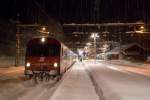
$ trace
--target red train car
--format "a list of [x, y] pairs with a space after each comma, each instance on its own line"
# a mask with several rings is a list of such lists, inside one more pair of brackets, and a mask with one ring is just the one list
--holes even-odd
[[65, 46], [64, 44], [57, 40], [53, 38], [49, 37], [37, 37], [33, 38], [28, 42], [26, 52], [25, 75], [28, 76], [33, 76], [34, 73], [46, 72], [47, 73], [51, 76], [59, 76], [63, 74], [75, 61], [76, 58], [76, 54], [74, 53]]

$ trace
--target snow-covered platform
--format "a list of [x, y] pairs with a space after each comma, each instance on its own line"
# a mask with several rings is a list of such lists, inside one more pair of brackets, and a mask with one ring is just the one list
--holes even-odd
[[66, 75], [64, 76], [62, 81], [56, 90], [53, 95], [49, 100], [98, 100], [98, 97], [96, 93], [95, 89], [89, 76], [88, 75], [88, 74], [83, 66], [85, 66], [80, 62], [76, 62], [78, 63], [75, 63], [70, 71], [66, 73]]
[[[123, 66], [118, 64], [114, 64], [104, 61], [100, 61], [95, 63], [94, 61], [84, 61], [85, 66], [89, 71], [89, 72], [92, 76], [94, 80], [97, 85], [98, 88], [99, 86], [102, 90], [104, 99], [101, 100], [150, 100], [150, 94], [149, 96], [150, 90], [150, 78], [148, 75], [148, 77], [142, 74], [136, 74], [144, 68], [142, 67], [140, 68], [141, 70], [135, 70], [134, 66]], [[132, 69], [132, 71], [127, 69]], [[148, 68], [147, 70], [149, 70]]]

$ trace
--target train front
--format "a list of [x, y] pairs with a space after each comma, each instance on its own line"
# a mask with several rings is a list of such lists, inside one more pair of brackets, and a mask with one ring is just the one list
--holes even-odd
[[59, 73], [60, 67], [60, 52], [61, 46], [60, 42], [55, 39], [51, 38], [43, 37], [39, 37], [41, 38], [34, 38], [28, 42], [26, 52], [26, 58], [25, 71], [25, 75], [28, 76], [33, 76], [33, 74], [38, 73], [43, 73], [41, 72], [48, 73], [50, 75], [51, 75], [55, 76], [61, 74]]

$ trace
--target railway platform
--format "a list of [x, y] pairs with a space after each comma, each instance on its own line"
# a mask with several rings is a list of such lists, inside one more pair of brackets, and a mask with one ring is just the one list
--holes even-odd
[[63, 79], [58, 87], [49, 100], [99, 100], [99, 99], [96, 93], [95, 88], [89, 76], [84, 67], [84, 66], [85, 65], [80, 62], [76, 62], [70, 70], [64, 75]]

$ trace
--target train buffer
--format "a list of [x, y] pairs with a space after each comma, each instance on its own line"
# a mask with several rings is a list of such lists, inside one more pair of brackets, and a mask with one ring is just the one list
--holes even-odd
[[81, 63], [83, 62], [78, 62], [74, 64], [71, 70], [68, 71], [64, 76], [62, 81], [58, 87], [49, 100], [98, 100], [98, 97], [96, 93], [95, 89], [89, 76], [88, 75], [88, 74], [85, 69], [83, 64]]

